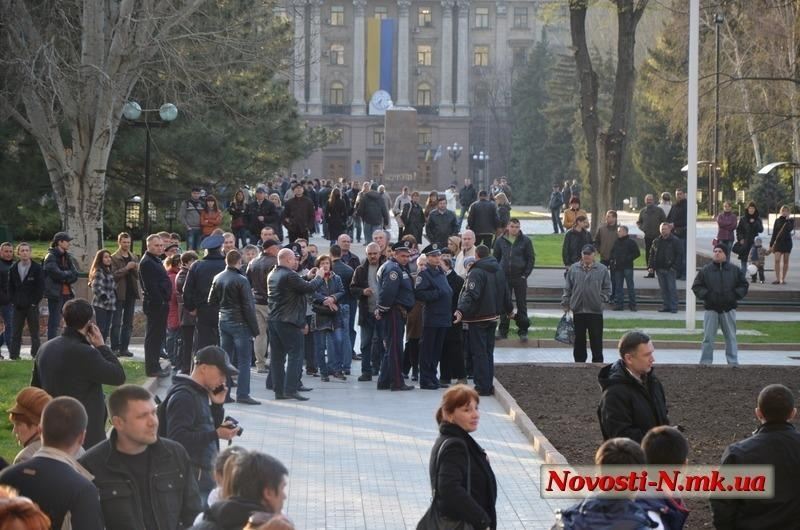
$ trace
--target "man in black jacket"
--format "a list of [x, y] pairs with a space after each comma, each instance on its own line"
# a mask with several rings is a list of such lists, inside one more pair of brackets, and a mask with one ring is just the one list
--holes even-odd
[[713, 350], [717, 332], [721, 327], [725, 343], [725, 349], [727, 364], [738, 366], [738, 347], [736, 335], [736, 309], [739, 301], [748, 293], [749, 285], [742, 270], [727, 261], [727, 249], [721, 242], [714, 246], [712, 262], [704, 266], [697, 274], [692, 285], [692, 289], [698, 299], [703, 301], [705, 310], [704, 317], [704, 334], [700, 365], [710, 365], [713, 361]]
[[676, 199], [667, 217], [667, 222], [672, 224], [672, 234], [681, 242], [681, 249], [680, 262], [677, 268], [677, 278], [682, 280], [686, 278], [686, 257], [685, 259], [687, 240], [687, 224], [688, 206], [686, 197], [682, 189], [676, 189], [675, 193]]
[[173, 385], [168, 391], [164, 399], [166, 425], [159, 425], [159, 434], [178, 443], [187, 451], [191, 464], [191, 471], [198, 484], [201, 500], [205, 503], [210, 492], [215, 486], [213, 466], [219, 449], [219, 439], [230, 440], [238, 434], [238, 428], [229, 422], [224, 422], [224, 403], [226, 395], [226, 378], [238, 375], [238, 370], [232, 366], [226, 353], [218, 346], [207, 346], [197, 351], [195, 358], [195, 365], [191, 375], [176, 374], [173, 379]]
[[259, 334], [254, 343], [254, 351], [257, 373], [266, 373], [266, 359], [268, 355], [268, 315], [267, 276], [277, 263], [277, 254], [280, 249], [280, 245], [276, 240], [268, 239], [262, 243], [262, 254], [248, 265], [246, 275], [252, 288], [256, 314], [259, 330]]
[[[298, 183], [293, 188], [294, 196], [285, 202], [282, 218], [283, 225], [287, 228], [289, 241], [294, 242], [298, 239], [310, 240], [310, 233], [314, 232], [315, 226], [315, 206], [313, 200], [304, 194], [305, 190], [302, 184]], [[307, 194], [313, 194], [313, 188]]]
[[656, 426], [669, 424], [664, 389], [652, 370], [654, 362], [654, 347], [649, 336], [640, 331], [629, 331], [619, 341], [620, 359], [600, 370], [598, 380], [603, 392], [597, 411], [601, 429], [604, 440], [620, 437], [630, 438], [640, 444], [647, 431]]
[[488, 194], [484, 189], [479, 192], [479, 200], [470, 205], [468, 215], [467, 224], [467, 228], [473, 231], [476, 235], [476, 245], [482, 244], [490, 248], [497, 229], [500, 225], [497, 209], [494, 202], [489, 201]]
[[576, 263], [581, 260], [582, 250], [586, 245], [593, 245], [593, 240], [589, 228], [589, 222], [586, 216], [580, 215], [575, 218], [574, 226], [566, 232], [562, 245], [562, 261], [567, 271], [568, 271], [572, 264]]
[[[508, 232], [495, 241], [493, 253], [505, 275], [508, 283], [508, 287], [516, 302], [516, 310], [515, 321], [518, 327], [518, 334], [521, 341], [526, 343], [530, 320], [527, 315], [527, 279], [532, 272], [535, 264], [535, 252], [532, 242], [528, 236], [521, 232], [519, 219], [511, 218], [508, 227]], [[506, 314], [502, 314], [500, 319], [499, 336], [502, 340], [507, 338], [510, 320]]]
[[672, 234], [672, 225], [663, 222], [660, 227], [661, 236], [653, 242], [648, 259], [648, 272], [656, 274], [664, 306], [658, 312], [666, 312], [677, 313], [678, 299], [676, 281], [682, 259], [682, 252], [681, 241]]
[[364, 237], [365, 241], [371, 241], [375, 230], [382, 228], [388, 227], [390, 224], [389, 212], [386, 203], [378, 192], [374, 190], [362, 191], [358, 199], [358, 203], [356, 209], [356, 213], [363, 222], [364, 228]]
[[146, 238], [147, 250], [139, 263], [139, 280], [141, 291], [143, 295], [143, 311], [147, 318], [144, 345], [146, 375], [153, 377], [167, 377], [171, 374], [169, 368], [160, 368], [159, 359], [162, 347], [166, 337], [166, 330], [170, 299], [173, 286], [159, 256], [163, 253], [164, 243], [158, 235], [152, 234]]
[[48, 321], [47, 338], [51, 339], [57, 337], [61, 319], [63, 307], [65, 302], [75, 297], [71, 286], [78, 280], [78, 272], [72, 255], [68, 253], [72, 239], [66, 232], [58, 232], [54, 236], [48, 253], [44, 260], [43, 266], [45, 277], [45, 296], [48, 301]]
[[464, 178], [464, 185], [459, 192], [459, 203], [461, 210], [459, 221], [459, 229], [463, 222], [463, 221], [471, 205], [478, 200], [478, 194], [475, 188], [472, 184], [470, 178]]
[[11, 268], [8, 276], [11, 305], [14, 309], [12, 341], [9, 349], [11, 359], [18, 359], [20, 355], [22, 334], [26, 321], [31, 338], [31, 356], [35, 358], [40, 347], [39, 326], [39, 304], [44, 294], [44, 277], [42, 267], [31, 259], [31, 246], [27, 243], [20, 243], [17, 247], [17, 254], [19, 259]]
[[377, 272], [386, 259], [381, 253], [379, 245], [375, 243], [369, 243], [366, 248], [366, 261], [355, 269], [350, 287], [352, 296], [358, 300], [358, 323], [360, 327], [361, 375], [358, 380], [362, 382], [372, 381], [372, 376], [378, 374], [382, 352], [382, 340], [380, 336], [378, 323], [375, 319], [374, 314], [378, 301], [378, 287]]
[[418, 201], [420, 197], [419, 192], [415, 191], [411, 194], [411, 201], [403, 206], [400, 216], [403, 226], [403, 230], [402, 235], [413, 235], [418, 244], [421, 244], [423, 231], [425, 224], [425, 216], [422, 208]]
[[225, 258], [221, 248], [224, 242], [224, 235], [211, 235], [203, 240], [201, 245], [205, 252], [205, 256], [193, 264], [189, 270], [183, 292], [184, 308], [191, 312], [195, 312], [196, 322], [195, 348], [199, 349], [209, 345], [219, 345], [219, 307], [209, 301], [209, 294], [214, 277], [225, 269]]
[[259, 234], [264, 227], [272, 227], [277, 231], [280, 226], [280, 222], [277, 210], [273, 202], [268, 199], [267, 194], [267, 187], [260, 185], [256, 188], [255, 199], [248, 204], [246, 210], [246, 218], [249, 223], [249, 228], [250, 232], [254, 237]]
[[767, 499], [713, 499], [711, 503], [714, 527], [720, 529], [796, 528], [800, 516], [800, 490], [797, 486], [797, 478], [800, 474], [800, 436], [792, 422], [797, 414], [793, 392], [784, 385], [773, 384], [764, 388], [759, 394], [755, 414], [761, 425], [750, 438], [729, 445], [722, 457], [722, 465], [770, 465], [774, 470], [774, 497]]
[[8, 242], [4, 242], [0, 244], [0, 321], [5, 322], [5, 330], [0, 332], [0, 350], [3, 344], [7, 346], [11, 358], [14, 358], [13, 345], [12, 346], [14, 306], [11, 304], [10, 291], [10, 271], [14, 264], [13, 256], [14, 252], [12, 244]]
[[454, 212], [447, 210], [447, 205], [446, 198], [442, 195], [438, 200], [436, 209], [430, 212], [426, 225], [426, 234], [430, 243], [436, 243], [443, 248], [447, 248], [448, 238], [453, 235], [457, 235], [459, 226]]
[[627, 283], [630, 311], [636, 311], [636, 301], [633, 272], [634, 268], [634, 261], [641, 255], [637, 242], [629, 237], [627, 226], [619, 226], [617, 230], [617, 238], [611, 250], [610, 259], [610, 267], [612, 279], [612, 298], [614, 302], [614, 311], [624, 310], [624, 297], [623, 284]]
[[202, 507], [199, 491], [186, 450], [177, 442], [158, 436], [158, 422], [156, 403], [148, 390], [136, 385], [123, 385], [109, 395], [108, 409], [113, 427], [109, 438], [90, 449], [79, 461], [94, 477], [93, 482], [99, 491], [106, 530], [171, 530], [190, 527]]
[[232, 250], [225, 255], [226, 269], [218, 274], [213, 279], [209, 297], [209, 304], [219, 306], [219, 321], [220, 345], [232, 358], [239, 371], [236, 402], [256, 406], [261, 403], [250, 397], [250, 366], [253, 355], [253, 338], [259, 335], [259, 327], [256, 318], [252, 289], [248, 280], [241, 272], [242, 257], [238, 250]]
[[84, 443], [87, 448], [105, 439], [105, 428], [106, 414], [102, 385], [121, 385], [126, 381], [126, 374], [118, 359], [106, 345], [97, 325], [93, 321], [93, 307], [84, 299], [75, 299], [66, 303], [63, 311], [66, 326], [62, 336], [48, 341], [41, 347], [34, 365], [31, 386], [42, 388], [53, 397], [70, 396], [80, 401], [88, 414], [88, 425]]

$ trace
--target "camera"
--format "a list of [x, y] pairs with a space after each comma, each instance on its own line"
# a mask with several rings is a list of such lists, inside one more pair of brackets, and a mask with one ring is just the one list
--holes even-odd
[[238, 420], [230, 416], [226, 416], [223, 421], [223, 425], [230, 429], [236, 430], [236, 436], [241, 436], [243, 432], [243, 428], [239, 424]]

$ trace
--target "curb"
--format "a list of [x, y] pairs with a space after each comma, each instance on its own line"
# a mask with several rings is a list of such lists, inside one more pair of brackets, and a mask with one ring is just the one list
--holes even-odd
[[556, 449], [530, 419], [499, 381], [495, 378], [493, 382], [494, 386], [494, 396], [512, 420], [531, 443], [535, 452], [547, 464], [553, 464], [568, 465], [566, 458], [560, 453]]
[[[559, 342], [552, 339], [540, 339], [532, 338], [524, 345], [515, 339], [510, 338], [495, 341], [495, 347], [500, 348], [551, 349], [556, 348], [560, 349], [567, 348], [571, 348], [571, 346]], [[800, 350], [800, 344], [794, 343], [764, 343], [760, 344], [746, 343], [738, 343], [738, 349], [742, 351], [752, 350], [750, 351], [765, 350], [793, 352]], [[663, 349], [674, 349], [695, 351], [700, 352], [699, 343], [687, 341], [657, 341], [658, 348]], [[618, 346], [618, 341], [605, 339], [602, 347], [616, 350]], [[724, 342], [715, 342], [714, 349], [724, 349], [725, 345]]]

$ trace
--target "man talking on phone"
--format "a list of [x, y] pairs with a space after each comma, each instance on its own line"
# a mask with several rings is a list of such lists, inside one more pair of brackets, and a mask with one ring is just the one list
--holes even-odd
[[106, 409], [102, 385], [107, 384], [117, 386], [125, 383], [126, 375], [120, 362], [105, 343], [99, 329], [93, 320], [94, 312], [91, 304], [83, 299], [74, 299], [64, 303], [63, 312], [65, 327], [61, 336], [49, 340], [41, 346], [36, 358], [31, 386], [42, 388], [53, 397], [70, 396], [81, 402], [87, 412], [88, 420], [83, 447], [87, 449], [106, 439], [105, 433]]
[[178, 374], [173, 377], [173, 386], [169, 389], [162, 405], [166, 412], [164, 416], [166, 425], [160, 424], [158, 434], [181, 444], [189, 455], [193, 475], [197, 481], [202, 501], [206, 505], [209, 492], [215, 487], [214, 474], [214, 464], [219, 448], [219, 439], [230, 440], [238, 434], [238, 427], [232, 423], [224, 421], [225, 414], [223, 406], [227, 392], [226, 381], [228, 376], [237, 376], [239, 372], [231, 363], [225, 351], [219, 347], [211, 345], [200, 349], [196, 352], [194, 367], [190, 375]]

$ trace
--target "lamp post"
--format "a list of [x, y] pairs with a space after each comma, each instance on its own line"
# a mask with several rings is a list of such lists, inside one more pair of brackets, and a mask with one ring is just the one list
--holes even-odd
[[457, 171], [456, 168], [456, 163], [460, 156], [463, 151], [463, 147], [456, 142], [454, 144], [446, 146], [447, 151], [451, 161], [451, 170], [454, 182], [456, 180], [456, 176]]
[[479, 152], [472, 155], [472, 160], [478, 164], [478, 168], [479, 176], [478, 175], [479, 190], [485, 190], [484, 183], [484, 170], [488, 165], [490, 159], [489, 154], [483, 151], [479, 151]]
[[134, 195], [125, 201], [125, 215], [124, 226], [125, 230], [131, 233], [135, 238], [139, 230], [141, 218], [141, 212], [142, 200], [140, 196]]
[[720, 109], [719, 98], [720, 76], [720, 28], [724, 20], [724, 16], [720, 13], [715, 14], [715, 69], [715, 111], [714, 134], [714, 146], [712, 176], [711, 196], [710, 200], [711, 208], [710, 214], [715, 217], [718, 207], [718, 195], [717, 190], [719, 186], [718, 166], [719, 152], [719, 125]]
[[[123, 116], [130, 125], [145, 128], [146, 134], [144, 185], [143, 210], [143, 220], [142, 255], [146, 249], [146, 238], [149, 233], [151, 223], [149, 190], [150, 180], [150, 172], [151, 128], [165, 127], [177, 118], [178, 110], [173, 103], [165, 103], [158, 109], [143, 109], [136, 101], [128, 101], [123, 108]], [[148, 116], [154, 112], [158, 112], [158, 120], [149, 120]]]
[[164, 218], [168, 223], [170, 233], [173, 231], [173, 223], [177, 218], [177, 201], [173, 200], [170, 204], [170, 206], [165, 210], [164, 214]]

